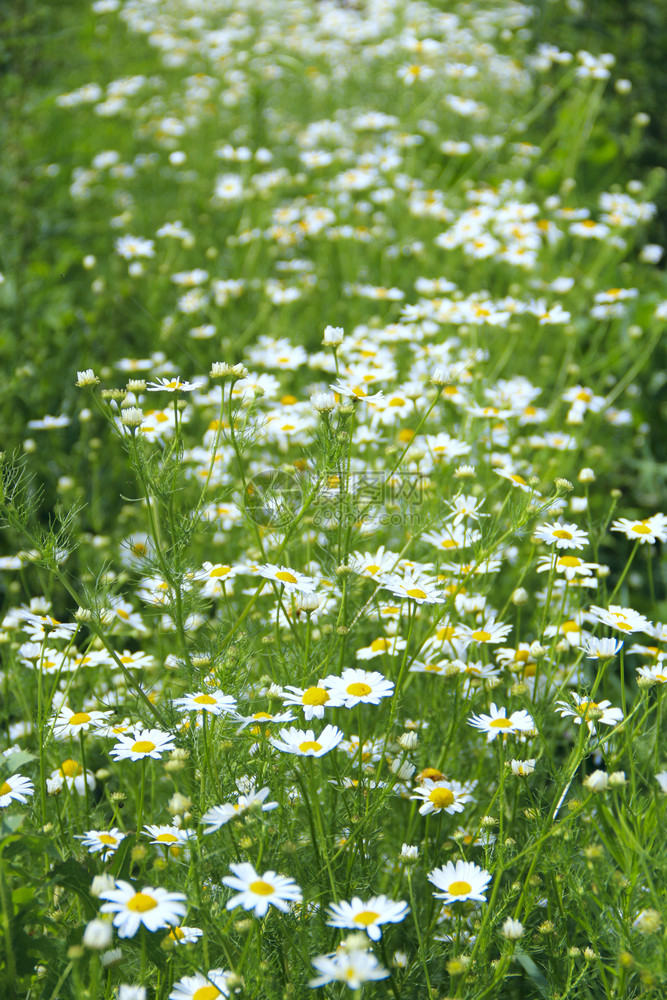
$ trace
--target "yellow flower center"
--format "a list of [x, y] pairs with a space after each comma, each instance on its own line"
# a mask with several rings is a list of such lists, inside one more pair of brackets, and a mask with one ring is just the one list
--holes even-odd
[[448, 890], [449, 894], [455, 896], [462, 896], [467, 895], [472, 891], [472, 887], [467, 881], [454, 881], [449, 885]]
[[306, 753], [309, 751], [313, 751], [316, 752], [322, 749], [322, 747], [320, 743], [311, 739], [310, 741], [305, 741], [299, 744], [298, 747], [301, 752]]
[[358, 923], [364, 926], [368, 926], [374, 923], [380, 915], [376, 912], [368, 910], [364, 910], [359, 913], [353, 918], [355, 923]]
[[451, 640], [455, 635], [456, 629], [452, 626], [447, 626], [436, 631], [436, 638], [442, 642]]
[[132, 751], [139, 753], [150, 753], [156, 749], [156, 746], [153, 742], [145, 740], [137, 741], [132, 745]]
[[527, 662], [530, 655], [529, 650], [519, 650], [521, 649], [515, 651], [514, 658], [514, 662]]
[[143, 913], [157, 907], [158, 903], [152, 896], [143, 892], [138, 892], [125, 904], [130, 911]]
[[179, 940], [184, 939], [185, 935], [183, 931], [180, 927], [174, 927], [169, 931], [168, 937], [174, 940]]
[[12, 791], [12, 787], [9, 783], [5, 781], [0, 788], [0, 796], [4, 796], [8, 794]]
[[566, 621], [561, 627], [561, 631], [566, 634], [572, 632], [578, 632], [581, 630], [581, 626], [574, 621]]
[[329, 693], [323, 688], [315, 686], [311, 686], [305, 690], [302, 696], [302, 703], [305, 705], [316, 706], [320, 706], [326, 703], [329, 699]]
[[270, 720], [274, 717], [270, 713], [262, 712], [258, 712], [253, 715], [253, 719], [259, 720], [261, 721]]
[[559, 559], [557, 563], [557, 567], [571, 568], [575, 568], [579, 567], [583, 564], [583, 560], [577, 557], [573, 556], [564, 556]]
[[219, 990], [214, 985], [206, 985], [198, 988], [192, 995], [192, 1000], [214, 1000], [221, 995]]
[[477, 630], [471, 634], [471, 638], [479, 642], [485, 642], [491, 639], [491, 633], [484, 630]]
[[84, 712], [79, 712], [72, 715], [68, 721], [70, 725], [75, 726], [84, 724], [91, 721], [91, 716]]
[[210, 577], [213, 578], [226, 576], [231, 570], [231, 566], [219, 566], [221, 567], [216, 567], [210, 571]]
[[193, 699], [195, 703], [205, 705], [216, 705], [216, 699], [211, 696], [206, 694], [202, 694], [197, 696]]
[[278, 571], [276, 574], [276, 578], [282, 582], [293, 583], [297, 583], [297, 578], [291, 573], [287, 571]]
[[346, 692], [354, 697], [363, 697], [369, 694], [372, 690], [371, 686], [362, 682], [354, 682], [346, 687]]
[[389, 640], [381, 637], [373, 640], [370, 647], [373, 652], [385, 651], [389, 648], [390, 644]]
[[491, 727], [498, 728], [509, 728], [512, 726], [512, 722], [508, 719], [504, 717], [500, 718], [495, 718], [489, 723]]
[[[521, 476], [517, 474], [512, 474], [509, 478], [515, 483], [519, 485], [527, 485], [527, 481]], [[531, 409], [530, 407], [526, 410]]]
[[104, 833], [99, 836], [99, 843], [107, 845], [114, 845], [118, 842], [115, 837], [106, 833]]
[[249, 890], [254, 893], [261, 896], [266, 896], [270, 895], [275, 891], [273, 885], [263, 880], [257, 880], [249, 884]]
[[157, 834], [156, 841], [163, 843], [173, 843], [178, 841], [178, 838], [175, 834], [166, 832], [158, 835]]
[[573, 537], [572, 533], [565, 529], [560, 528], [553, 531], [553, 535], [557, 538], [567, 540], [571, 540]]
[[427, 595], [425, 591], [419, 588], [411, 588], [406, 591], [408, 597], [419, 599], [427, 599]]
[[371, 573], [369, 574], [374, 575], [380, 571], [380, 566], [376, 564], [371, 564], [366, 567], [366, 572]]
[[450, 789], [446, 788], [436, 788], [438, 787], [432, 789], [429, 795], [429, 801], [433, 804], [436, 809], [443, 809], [449, 807], [454, 801], [454, 795]]
[[67, 777], [78, 777], [82, 772], [82, 768], [76, 761], [69, 759], [61, 764], [60, 770], [63, 775]]
[[652, 533], [650, 527], [644, 523], [640, 523], [632, 527], [631, 531], [638, 534], [646, 535]]
[[442, 540], [441, 545], [442, 549], [451, 549], [458, 548], [458, 543], [453, 539], [450, 538]]

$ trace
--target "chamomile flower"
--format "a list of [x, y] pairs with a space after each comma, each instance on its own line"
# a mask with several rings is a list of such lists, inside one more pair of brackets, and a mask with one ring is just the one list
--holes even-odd
[[610, 638], [598, 638], [590, 636], [583, 639], [582, 646], [587, 658], [596, 659], [611, 659], [619, 652], [623, 645], [623, 641], [618, 639]]
[[488, 742], [494, 741], [498, 735], [521, 735], [525, 733], [533, 733], [535, 729], [535, 724], [529, 713], [524, 710], [515, 711], [508, 717], [505, 709], [498, 709], [494, 703], [490, 704], [490, 715], [483, 714], [470, 716], [468, 724], [486, 733]]
[[428, 880], [441, 891], [434, 893], [435, 898], [443, 899], [447, 905], [454, 902], [470, 900], [482, 902], [486, 900], [485, 893], [491, 880], [491, 874], [474, 863], [461, 861], [454, 863], [450, 861], [445, 865], [432, 871], [428, 876]]
[[174, 700], [173, 705], [185, 714], [192, 711], [209, 713], [216, 716], [223, 714], [235, 713], [237, 705], [236, 698], [224, 694], [220, 689], [208, 692], [194, 692]]
[[270, 738], [270, 743], [277, 749], [283, 752], [301, 756], [309, 756], [320, 757], [337, 747], [343, 738], [343, 731], [332, 725], [327, 725], [317, 737], [313, 730], [300, 730], [293, 727], [280, 729], [279, 738]]
[[[169, 1000], [216, 1000], [220, 997], [229, 997], [230, 991], [227, 982], [230, 973], [219, 969], [211, 969], [205, 976], [200, 973], [183, 977], [175, 983], [169, 995]], [[168, 935], [181, 943], [175, 933], [180, 930], [184, 931], [192, 929], [180, 928], [173, 928]]]
[[190, 382], [182, 380], [179, 376], [173, 376], [171, 377], [163, 377], [158, 379], [154, 382], [147, 382], [146, 387], [147, 391], [155, 392], [158, 391], [179, 392], [187, 392], [192, 391], [203, 386], [203, 382]]
[[163, 888], [144, 887], [141, 891], [137, 891], [130, 883], [117, 879], [114, 889], [102, 891], [99, 897], [106, 901], [99, 912], [114, 914], [113, 923], [121, 938], [134, 937], [142, 924], [148, 931], [153, 932], [178, 922], [185, 915], [186, 909], [184, 902], [187, 896], [178, 892], [170, 892]]
[[146, 825], [143, 829], [143, 833], [151, 838], [151, 844], [165, 848], [178, 856], [178, 848], [182, 846], [195, 835], [193, 831], [174, 826], [160, 825]]
[[663, 684], [667, 683], [667, 667], [662, 663], [647, 667], [641, 667], [637, 668], [637, 672], [638, 678], [642, 678], [648, 684]]
[[641, 544], [654, 544], [658, 541], [663, 542], [667, 541], [667, 520], [663, 514], [659, 514], [643, 520], [632, 520], [625, 518], [620, 518], [612, 522], [610, 530], [624, 533], [628, 539], [637, 541]]
[[203, 932], [200, 928], [182, 925], [172, 927], [167, 936], [168, 940], [172, 941], [177, 945], [183, 945], [196, 943], [202, 936]]
[[317, 684], [304, 689], [289, 685], [283, 689], [282, 698], [284, 705], [300, 706], [303, 710], [306, 721], [310, 721], [314, 718], [322, 719], [326, 708], [339, 707], [343, 704], [343, 700], [331, 692], [324, 681], [320, 680]]
[[533, 533], [536, 539], [555, 545], [557, 549], [581, 549], [588, 541], [588, 534], [573, 524], [567, 524], [560, 522], [550, 523], [536, 527]]
[[394, 655], [406, 648], [408, 641], [399, 636], [380, 636], [373, 640], [369, 646], [360, 648], [356, 651], [356, 658], [359, 660], [369, 660], [385, 654], [388, 655]]
[[34, 795], [34, 784], [30, 779], [17, 773], [4, 780], [0, 786], [0, 809], [6, 808], [13, 801], [24, 803], [28, 802], [26, 797]]
[[496, 644], [502, 642], [512, 630], [512, 626], [504, 624], [500, 622], [496, 622], [494, 618], [490, 618], [483, 623], [474, 627], [463, 625], [459, 626], [458, 633], [460, 637], [464, 640], [481, 644]]
[[446, 596], [434, 584], [432, 580], [408, 573], [403, 577], [396, 575], [389, 576], [380, 584], [398, 597], [413, 601], [418, 605], [427, 604], [444, 603]]
[[566, 580], [570, 581], [574, 580], [576, 576], [591, 576], [593, 572], [599, 568], [598, 564], [585, 562], [584, 560], [577, 556], [567, 554], [567, 555], [558, 556], [554, 553], [553, 555], [544, 556], [538, 561], [537, 568], [537, 572], [542, 572], [554, 570], [559, 573], [562, 573]]
[[634, 609], [611, 605], [608, 609], [597, 606], [591, 606], [590, 613], [596, 621], [614, 628], [626, 633], [631, 633], [636, 631], [645, 632], [652, 626], [649, 620]]
[[573, 707], [564, 701], [557, 701], [556, 705], [562, 718], [572, 717], [576, 725], [581, 725], [582, 721], [586, 721], [590, 733], [595, 732], [595, 726], [597, 722], [607, 725], [615, 726], [624, 719], [622, 710], [611, 706], [611, 702], [607, 700], [596, 702], [589, 698], [580, 696], [575, 692], [571, 692], [571, 697], [574, 703]]
[[462, 812], [466, 803], [473, 801], [471, 792], [475, 782], [461, 783], [444, 779], [434, 780], [427, 778], [421, 785], [415, 788], [411, 799], [421, 800], [419, 811], [421, 815], [444, 812], [451, 814]]
[[383, 698], [390, 697], [394, 690], [394, 684], [377, 671], [370, 672], [359, 668], [345, 668], [341, 677], [331, 675], [326, 678], [324, 682], [334, 697], [340, 699], [345, 708], [352, 708], [360, 704], [369, 704], [378, 705]]
[[271, 904], [283, 912], [288, 912], [291, 904], [303, 900], [300, 888], [294, 880], [270, 870], [260, 875], [249, 862], [229, 864], [233, 875], [222, 878], [222, 883], [230, 888], [238, 890], [237, 894], [227, 901], [226, 908], [230, 910], [240, 905], [247, 910], [253, 910], [255, 916], [260, 918], [265, 916]]
[[216, 831], [231, 820], [254, 808], [258, 809], [263, 812], [271, 811], [278, 807], [278, 803], [265, 801], [270, 793], [268, 786], [256, 791], [253, 786], [244, 794], [240, 794], [236, 803], [225, 803], [211, 808], [201, 817], [201, 822], [206, 828], [203, 834], [210, 834]]
[[72, 759], [67, 759], [56, 769], [52, 772], [46, 783], [48, 794], [59, 794], [64, 786], [71, 792], [83, 795], [87, 786], [89, 790], [94, 790], [96, 783], [94, 774], [89, 771], [84, 771], [83, 767], [76, 761]]
[[82, 842], [82, 846], [86, 847], [90, 854], [100, 853], [102, 861], [107, 861], [115, 852], [126, 835], [117, 828], [113, 828], [109, 830], [88, 830], [84, 835], [76, 835]]
[[317, 584], [315, 580], [289, 567], [279, 566], [268, 564], [257, 567], [257, 572], [261, 577], [275, 582], [284, 588], [286, 595], [297, 592], [306, 593], [311, 593], [315, 591]]
[[106, 711], [75, 712], [63, 704], [56, 717], [52, 720], [54, 737], [59, 740], [70, 738], [76, 738], [81, 734], [95, 729], [107, 721], [111, 713]]
[[344, 901], [333, 903], [329, 906], [327, 925], [338, 928], [363, 929], [373, 941], [378, 941], [381, 936], [381, 925], [385, 923], [397, 923], [402, 921], [409, 911], [408, 904], [402, 901], [397, 902], [389, 899], [384, 895], [379, 895], [364, 901], [358, 897], [353, 897], [350, 902]]
[[333, 954], [313, 957], [311, 961], [317, 972], [317, 976], [309, 981], [309, 987], [314, 988], [336, 981], [345, 983], [351, 990], [359, 990], [363, 983], [387, 978], [391, 973], [382, 967], [375, 956], [368, 950], [346, 949], [341, 947]]
[[171, 734], [155, 729], [142, 729], [136, 728], [132, 734], [121, 735], [119, 740], [111, 750], [109, 755], [116, 761], [128, 759], [134, 761], [144, 759], [148, 757], [159, 760], [163, 753], [176, 749]]

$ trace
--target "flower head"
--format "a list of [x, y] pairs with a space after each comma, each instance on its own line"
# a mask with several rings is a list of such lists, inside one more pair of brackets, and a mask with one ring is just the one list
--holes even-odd
[[136, 891], [132, 885], [125, 881], [115, 881], [115, 889], [103, 891], [99, 897], [106, 901], [99, 912], [114, 914], [113, 923], [118, 930], [119, 938], [134, 937], [142, 923], [151, 932], [176, 923], [185, 915], [186, 909], [184, 902], [186, 898], [184, 894], [177, 892], [170, 892], [162, 888], [145, 887], [140, 891]]
[[273, 871], [267, 871], [260, 875], [250, 863], [229, 864], [233, 874], [222, 879], [223, 884], [239, 891], [226, 904], [228, 911], [240, 905], [247, 910], [253, 910], [256, 917], [263, 917], [267, 912], [270, 904], [284, 912], [288, 911], [290, 903], [302, 901], [301, 890], [293, 879], [277, 874]]
[[442, 891], [434, 893], [435, 897], [442, 899], [447, 903], [466, 900], [485, 901], [485, 893], [491, 880], [491, 874], [474, 863], [461, 861], [454, 863], [450, 861], [445, 865], [432, 871], [428, 876], [429, 881]]

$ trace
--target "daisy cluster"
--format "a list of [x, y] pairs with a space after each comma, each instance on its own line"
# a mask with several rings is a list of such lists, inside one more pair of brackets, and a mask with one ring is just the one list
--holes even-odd
[[[101, 35], [128, 45], [125, 76], [81, 85], [57, 96], [53, 113], [105, 142], [90, 155], [77, 147], [67, 184], [73, 212], [106, 219], [81, 263], [102, 333], [118, 301], [142, 304], [137, 351], [112, 328], [70, 374], [61, 414], [29, 420], [29, 432], [68, 436], [91, 496], [90, 510], [30, 521], [20, 472], [2, 455], [2, 511], [9, 541], [0, 569], [6, 599], [0, 617], [3, 692], [0, 790], [2, 875], [33, 934], [32, 894], [42, 893], [50, 967], [22, 958], [13, 977], [45, 979], [44, 995], [118, 996], [120, 1000], [210, 1000], [231, 995], [302, 998], [336, 983], [377, 996], [501, 996], [523, 968], [526, 987], [574, 997], [583, 979], [607, 996], [654, 985], [664, 871], [654, 859], [667, 787], [661, 708], [667, 673], [667, 628], [655, 556], [667, 539], [667, 518], [656, 496], [613, 489], [616, 458], [650, 445], [634, 380], [647, 365], [667, 315], [644, 232], [657, 210], [642, 182], [584, 191], [574, 183], [580, 143], [565, 135], [555, 181], [538, 171], [552, 141], [539, 99], [567, 114], [595, 113], [614, 68], [614, 56], [527, 45], [533, 9], [515, 2], [439, 5], [417, 2], [97, 0], [92, 15]], [[15, 880], [20, 828], [39, 861], [26, 891]], [[73, 492], [65, 445], [53, 446], [60, 493]], [[46, 450], [25, 436], [23, 448], [39, 462]]]

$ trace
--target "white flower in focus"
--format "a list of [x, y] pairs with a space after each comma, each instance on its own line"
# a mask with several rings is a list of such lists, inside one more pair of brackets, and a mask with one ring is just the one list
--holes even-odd
[[137, 892], [130, 883], [120, 880], [115, 882], [115, 889], [101, 892], [99, 897], [106, 901], [99, 912], [114, 914], [113, 923], [117, 930], [120, 938], [134, 937], [142, 923], [151, 933], [175, 923], [186, 914], [185, 895], [177, 892], [168, 892], [167, 889], [147, 887]]
[[408, 904], [402, 901], [398, 902], [390, 900], [384, 894], [365, 901], [355, 896], [350, 902], [344, 901], [330, 904], [327, 922], [328, 926], [340, 928], [363, 929], [373, 941], [378, 941], [381, 936], [381, 925], [388, 922], [393, 923], [401, 922], [409, 911]]
[[250, 863], [232, 863], [229, 867], [234, 874], [222, 879], [223, 884], [239, 891], [237, 895], [228, 900], [226, 908], [230, 910], [240, 905], [247, 910], [253, 910], [255, 916], [260, 918], [265, 916], [271, 904], [283, 912], [288, 912], [290, 903], [302, 901], [301, 890], [293, 879], [277, 874], [272, 870], [259, 875]]

